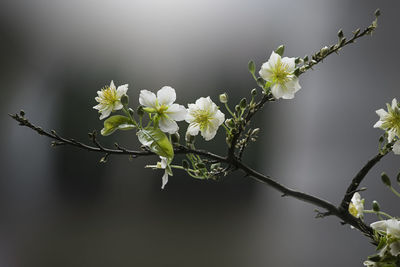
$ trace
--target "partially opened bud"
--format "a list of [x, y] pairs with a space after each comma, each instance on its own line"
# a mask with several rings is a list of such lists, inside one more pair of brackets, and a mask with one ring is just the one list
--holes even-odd
[[225, 104], [226, 103], [228, 102], [228, 95], [225, 93], [221, 94], [220, 93], [219, 98], [220, 102]]
[[379, 212], [380, 210], [380, 206], [378, 202], [374, 200], [372, 203], [373, 210], [376, 212]]

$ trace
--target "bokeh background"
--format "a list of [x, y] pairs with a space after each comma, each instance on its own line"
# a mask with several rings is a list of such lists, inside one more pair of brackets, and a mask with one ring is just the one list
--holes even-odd
[[[285, 44], [287, 56], [304, 56], [336, 41], [337, 30], [342, 28], [347, 35], [356, 28], [370, 25], [375, 8], [380, 7], [382, 14], [377, 32], [344, 49], [301, 77], [302, 88], [294, 100], [271, 103], [256, 121], [262, 129], [259, 141], [246, 152], [245, 161], [255, 168], [290, 186], [325, 198], [335, 203], [339, 202], [351, 178], [377, 151], [377, 140], [382, 132], [371, 127], [379, 117], [373, 112], [399, 95], [398, 78], [400, 58], [399, 54], [398, 1], [323, 1], [315, 0], [183, 1], [177, 0], [101, 1], [1, 0], [0, 5], [0, 25], [1, 81], [0, 116], [2, 128], [0, 135], [0, 266], [10, 267], [31, 266], [178, 266], [362, 266], [362, 261], [375, 250], [363, 236], [348, 226], [342, 226], [336, 218], [315, 219], [314, 206], [289, 198], [281, 198], [279, 193], [238, 173], [219, 182], [194, 180], [177, 170], [164, 191], [160, 189], [162, 172], [142, 168], [146, 164], [156, 163], [156, 158], [134, 159], [112, 157], [107, 164], [99, 163], [100, 155], [67, 147], [51, 148], [49, 140], [17, 125], [7, 115], [23, 108], [32, 122], [70, 137], [87, 141], [87, 131], [103, 128], [94, 109], [96, 91], [113, 80], [118, 84], [129, 83], [130, 102], [137, 107], [140, 89], [157, 90], [166, 84], [176, 88], [179, 103], [184, 104], [209, 94], [216, 102], [219, 92], [228, 91], [232, 104], [256, 86], [247, 71], [247, 63], [251, 58], [260, 66], [278, 45]], [[362, 194], [369, 208], [373, 199], [378, 199], [386, 211], [399, 215], [398, 200], [380, 182], [380, 172], [385, 171], [393, 177], [399, 170], [399, 158], [389, 154], [369, 175], [364, 184], [369, 189]], [[131, 148], [139, 146], [132, 132], [122, 132], [100, 140], [107, 144], [117, 141]], [[221, 131], [212, 143], [199, 142], [200, 146], [222, 154], [226, 151]], [[370, 215], [368, 222], [376, 219]]]

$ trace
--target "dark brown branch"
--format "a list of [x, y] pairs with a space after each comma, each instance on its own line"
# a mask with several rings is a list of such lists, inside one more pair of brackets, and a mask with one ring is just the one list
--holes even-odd
[[364, 165], [364, 166], [356, 175], [352, 180], [351, 184], [348, 187], [345, 194], [343, 199], [340, 205], [340, 208], [344, 210], [348, 210], [351, 199], [354, 193], [358, 191], [358, 188], [361, 183], [365, 177], [374, 166], [391, 150], [387, 150], [385, 151], [380, 153], [375, 156]]

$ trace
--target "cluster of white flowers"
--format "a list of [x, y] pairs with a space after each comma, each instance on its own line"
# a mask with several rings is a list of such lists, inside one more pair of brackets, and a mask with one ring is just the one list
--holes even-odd
[[400, 154], [400, 108], [396, 99], [394, 98], [391, 105], [387, 104], [388, 111], [381, 109], [377, 110], [376, 112], [380, 118], [378, 122], [375, 123], [374, 128], [379, 128], [386, 131], [388, 135], [388, 141], [391, 142], [397, 139], [393, 146], [393, 152], [396, 154]]
[[[159, 129], [166, 133], [173, 134], [177, 132], [179, 128], [176, 122], [185, 120], [189, 125], [187, 133], [195, 137], [200, 131], [205, 140], [209, 141], [214, 138], [218, 129], [225, 120], [225, 115], [220, 111], [218, 106], [209, 98], [200, 97], [194, 104], [188, 104], [188, 110], [182, 105], [174, 103], [176, 99], [176, 93], [174, 88], [167, 86], [163, 86], [157, 93], [157, 95], [150, 91], [146, 90], [140, 90], [139, 103], [144, 107], [144, 111], [154, 115], [153, 119], [158, 122]], [[119, 86], [117, 90], [112, 80], [110, 85], [98, 91], [98, 96], [94, 99], [100, 103], [92, 108], [98, 110], [101, 115], [100, 119], [106, 118], [114, 111], [120, 110], [124, 107], [121, 101], [121, 97], [126, 94], [128, 88], [127, 84]]]

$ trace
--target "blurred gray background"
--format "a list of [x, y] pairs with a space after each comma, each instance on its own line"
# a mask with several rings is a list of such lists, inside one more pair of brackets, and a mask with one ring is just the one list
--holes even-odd
[[[166, 84], [175, 87], [178, 97], [176, 102], [184, 104], [209, 94], [216, 102], [219, 92], [228, 92], [234, 103], [256, 86], [247, 71], [247, 63], [251, 58], [260, 66], [278, 45], [285, 44], [287, 57], [304, 56], [336, 41], [337, 29], [342, 28], [347, 35], [356, 28], [370, 25], [375, 8], [380, 7], [383, 13], [376, 33], [343, 50], [301, 77], [302, 88], [294, 100], [271, 103], [256, 121], [262, 129], [260, 140], [246, 152], [245, 161], [255, 168], [290, 186], [325, 198], [335, 203], [339, 202], [351, 178], [377, 151], [377, 140], [382, 132], [371, 127], [379, 119], [374, 111], [399, 95], [399, 1], [321, 1], [317, 0], [211, 1], [148, 0], [144, 1], [86, 1], [2, 0], [0, 4], [1, 97], [0, 102], [1, 136], [0, 223], [0, 266], [14, 267], [25, 266], [249, 266], [362, 266], [362, 261], [375, 250], [363, 236], [348, 226], [342, 226], [336, 218], [315, 219], [314, 206], [289, 198], [281, 198], [279, 193], [238, 173], [219, 182], [194, 180], [179, 171], [171, 178], [165, 190], [160, 189], [162, 172], [142, 168], [147, 164], [156, 163], [156, 157], [130, 161], [124, 157], [112, 157], [107, 164], [99, 164], [100, 155], [67, 147], [51, 148], [49, 140], [17, 125], [7, 115], [23, 108], [32, 122], [70, 137], [87, 141], [87, 131], [103, 128], [94, 109], [96, 91], [113, 79], [117, 85], [128, 83], [131, 102], [136, 107], [140, 89], [157, 90]], [[378, 199], [386, 211], [399, 215], [398, 199], [380, 184], [379, 172], [385, 171], [393, 177], [399, 170], [399, 158], [389, 154], [368, 176], [364, 184], [369, 190], [362, 194], [369, 208], [373, 199]], [[132, 132], [122, 132], [100, 140], [110, 145], [116, 140], [131, 148], [139, 146]], [[224, 138], [221, 131], [214, 142], [199, 144], [216, 152], [224, 154]], [[376, 219], [370, 215], [368, 223]]]

